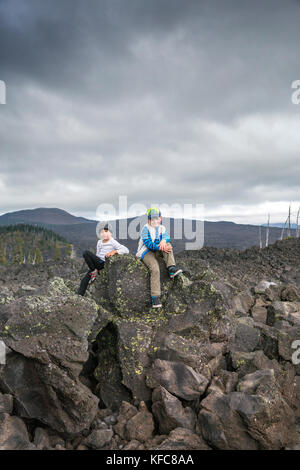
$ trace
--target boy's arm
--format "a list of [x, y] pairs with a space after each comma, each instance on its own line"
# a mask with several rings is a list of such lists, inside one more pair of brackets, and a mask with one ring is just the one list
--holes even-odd
[[164, 230], [162, 234], [162, 240], [165, 240], [167, 242], [171, 242], [171, 241], [168, 231], [164, 226], [163, 228]]
[[158, 251], [159, 249], [159, 247], [158, 240], [153, 242], [151, 238], [151, 236], [147, 228], [148, 227], [144, 227], [141, 234], [143, 242], [148, 249], [152, 251]]
[[125, 246], [121, 244], [116, 240], [112, 240], [112, 244], [115, 250], [117, 250], [118, 254], [127, 254], [129, 253], [129, 249]]
[[101, 240], [98, 240], [96, 250], [96, 256], [100, 257], [101, 251]]

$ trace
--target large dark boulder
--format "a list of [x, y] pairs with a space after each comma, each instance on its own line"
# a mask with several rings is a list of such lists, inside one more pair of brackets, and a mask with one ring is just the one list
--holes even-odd
[[168, 437], [161, 442], [158, 446], [149, 448], [155, 450], [172, 450], [176, 451], [185, 450], [209, 450], [211, 449], [203, 439], [202, 436], [195, 433], [188, 429], [180, 427], [178, 427], [171, 431]]
[[257, 370], [268, 368], [274, 368], [276, 365], [276, 361], [270, 359], [265, 355], [263, 351], [259, 350], [249, 353], [247, 352], [231, 350], [229, 357], [230, 359], [230, 365], [234, 371], [236, 371], [239, 377], [243, 377], [245, 375], [256, 371]]
[[25, 424], [19, 417], [15, 416], [11, 416], [6, 413], [0, 413], [0, 450], [35, 450], [36, 448], [30, 441], [28, 431]]
[[231, 305], [233, 312], [236, 316], [242, 317], [246, 317], [250, 315], [251, 308], [254, 306], [254, 302], [255, 302], [254, 298], [251, 294], [249, 289], [247, 289], [231, 298]]
[[118, 333], [118, 350], [120, 366], [122, 371], [122, 384], [130, 390], [134, 399], [145, 401], [149, 401], [151, 395], [151, 391], [146, 385], [145, 381], [147, 370], [151, 365], [151, 354], [153, 346], [153, 327], [147, 323], [136, 321], [138, 322], [121, 320], [116, 322]]
[[147, 378], [148, 387], [155, 388], [160, 385], [176, 396], [188, 401], [198, 399], [205, 391], [209, 382], [205, 376], [198, 373], [192, 368], [180, 362], [175, 362], [156, 359], [153, 364], [152, 368], [149, 370]]
[[256, 348], [258, 350], [262, 350], [268, 358], [277, 360], [279, 359], [278, 342], [278, 330], [275, 328], [259, 322], [254, 322], [254, 326], [258, 331], [259, 336], [259, 340], [258, 344]]
[[276, 387], [276, 383], [275, 378], [274, 369], [262, 369], [250, 374], [245, 375], [239, 383], [236, 389], [240, 392], [247, 393], [252, 395], [262, 393], [260, 394], [265, 394], [272, 391], [272, 388]]
[[133, 440], [137, 440], [141, 442], [145, 442], [150, 439], [151, 439], [154, 431], [155, 425], [152, 414], [149, 411], [143, 401], [141, 401], [138, 412], [127, 421], [125, 430], [126, 436], [129, 441]]
[[269, 449], [278, 450], [284, 448], [293, 438], [295, 420], [293, 411], [288, 405], [276, 387], [271, 390], [271, 383], [268, 392], [263, 394], [250, 394], [242, 392], [233, 392], [226, 395], [219, 393], [210, 393], [201, 403], [201, 410], [199, 414], [199, 424], [204, 438], [213, 448], [218, 449], [246, 450]]
[[128, 318], [135, 314], [142, 314], [149, 311], [150, 306], [149, 281], [149, 274], [147, 269], [141, 260], [130, 254], [126, 255], [116, 255], [106, 260], [104, 269], [100, 271], [93, 285], [90, 290], [91, 295], [97, 303], [107, 307], [115, 312], [120, 316], [124, 318]]
[[234, 348], [239, 351], [251, 352], [258, 348], [260, 340], [260, 334], [258, 330], [254, 326], [254, 322], [252, 318], [248, 317], [243, 317], [238, 319], [233, 342]]
[[291, 325], [300, 326], [300, 302], [276, 301], [268, 306], [267, 311], [267, 324], [271, 326], [276, 326], [279, 321], [282, 325], [282, 322], [287, 322], [287, 326]]
[[159, 426], [159, 430], [161, 434], [169, 434], [174, 429], [180, 427], [194, 431], [196, 422], [196, 415], [192, 408], [183, 406], [180, 400], [170, 393], [164, 388], [160, 386], [153, 391], [152, 398], [153, 405], [152, 406], [152, 412], [157, 421]]
[[0, 413], [5, 413], [12, 414], [13, 408], [13, 396], [8, 394], [4, 394], [0, 393]]
[[98, 405], [97, 397], [85, 386], [80, 382], [79, 377], [83, 364], [88, 360], [88, 336], [97, 317], [97, 307], [95, 303], [74, 294], [67, 288], [61, 278], [55, 278], [49, 285], [47, 294], [38, 296], [21, 297], [7, 305], [8, 319], [1, 334], [2, 339], [13, 352], [8, 358], [6, 364], [0, 371], [0, 387], [14, 396], [18, 416], [36, 419], [63, 433], [72, 434], [78, 433], [89, 426], [96, 413]]
[[278, 348], [280, 357], [287, 361], [292, 361], [292, 357], [295, 352], [295, 347], [293, 347], [296, 341], [300, 341], [300, 325], [298, 326], [290, 326], [280, 330], [278, 333]]

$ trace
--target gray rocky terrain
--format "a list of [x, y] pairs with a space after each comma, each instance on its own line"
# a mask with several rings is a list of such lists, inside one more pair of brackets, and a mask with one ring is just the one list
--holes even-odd
[[0, 339], [7, 345], [6, 363], [0, 366], [0, 449], [170, 449], [206, 450], [215, 449], [300, 449], [300, 366], [296, 360], [295, 341], [300, 340], [300, 239], [281, 240], [262, 250], [254, 247], [244, 251], [216, 248], [204, 248], [199, 251], [185, 251], [177, 255], [177, 261], [183, 270], [183, 275], [173, 280], [168, 279], [165, 265], [161, 265], [162, 298], [163, 308], [158, 311], [150, 308], [149, 275], [144, 265], [132, 255], [117, 255], [109, 259], [84, 298], [77, 295], [79, 281], [86, 269], [81, 260], [63, 260], [46, 262], [39, 265], [0, 266]]

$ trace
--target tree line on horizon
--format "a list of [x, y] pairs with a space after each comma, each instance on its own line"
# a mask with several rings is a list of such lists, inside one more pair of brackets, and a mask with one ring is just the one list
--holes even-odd
[[71, 258], [73, 251], [73, 247], [65, 238], [51, 230], [38, 226], [21, 223], [21, 224], [2, 226], [0, 228], [0, 265], [15, 264], [39, 264], [45, 261], [52, 260], [58, 260], [62, 258]]

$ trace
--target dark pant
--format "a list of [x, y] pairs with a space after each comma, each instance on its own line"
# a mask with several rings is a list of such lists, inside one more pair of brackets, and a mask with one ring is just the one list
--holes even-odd
[[87, 250], [83, 252], [83, 257], [88, 265], [89, 269], [88, 273], [82, 278], [78, 292], [79, 295], [84, 296], [90, 280], [91, 279], [90, 274], [90, 273], [96, 269], [99, 270], [103, 269], [105, 262], [100, 259], [100, 258], [90, 251]]

